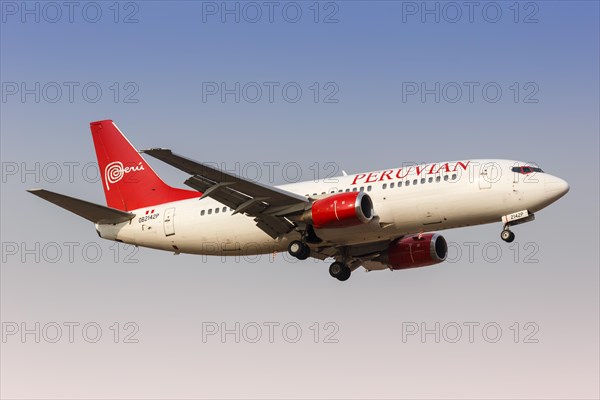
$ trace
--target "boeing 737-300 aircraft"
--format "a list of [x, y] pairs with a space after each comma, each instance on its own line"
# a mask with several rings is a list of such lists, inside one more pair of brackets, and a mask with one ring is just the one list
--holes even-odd
[[539, 167], [523, 162], [507, 160], [466, 160], [415, 165], [339, 177], [335, 179], [303, 182], [271, 187], [175, 154], [167, 149], [157, 148], [141, 151], [191, 175], [185, 182], [192, 190], [171, 187], [162, 181], [110, 119], [90, 123], [107, 205], [103, 206], [41, 189], [29, 190], [34, 194], [93, 222], [100, 237], [129, 244], [179, 253], [214, 255], [254, 255], [285, 251], [301, 260], [310, 257], [335, 260], [329, 267], [330, 275], [341, 281], [347, 280], [353, 271], [362, 266], [365, 270], [403, 269], [433, 265], [445, 261], [448, 250], [446, 241], [437, 231], [452, 228], [499, 222], [503, 224], [501, 238], [508, 243], [515, 239], [511, 226], [534, 220], [534, 214], [568, 193], [569, 186], [566, 181], [543, 172]]

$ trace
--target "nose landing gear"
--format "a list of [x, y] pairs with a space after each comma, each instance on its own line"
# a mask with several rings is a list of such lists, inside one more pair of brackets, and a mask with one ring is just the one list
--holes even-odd
[[515, 234], [511, 231], [509, 229], [508, 224], [507, 227], [506, 225], [501, 233], [501, 239], [508, 243], [509, 243], [513, 242], [515, 238]]
[[515, 238], [515, 235], [510, 229], [511, 226], [517, 225], [529, 222], [535, 220], [535, 215], [527, 210], [522, 210], [517, 212], [503, 216], [501, 218], [504, 223], [503, 231], [501, 233], [501, 239], [506, 242], [509, 243], [513, 242]]

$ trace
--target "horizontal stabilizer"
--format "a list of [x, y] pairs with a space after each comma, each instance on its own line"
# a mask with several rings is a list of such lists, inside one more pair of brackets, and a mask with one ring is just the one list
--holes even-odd
[[42, 189], [32, 189], [27, 191], [41, 198], [57, 205], [94, 223], [107, 224], [111, 224], [124, 222], [130, 220], [135, 217], [135, 214], [100, 205]]

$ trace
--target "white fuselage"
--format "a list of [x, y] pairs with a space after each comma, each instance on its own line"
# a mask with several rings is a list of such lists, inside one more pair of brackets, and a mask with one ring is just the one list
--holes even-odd
[[[470, 160], [461, 162], [450, 162], [405, 166], [395, 169], [282, 185], [281, 189], [315, 199], [343, 191], [363, 190], [371, 197], [376, 217], [371, 222], [349, 228], [323, 229], [316, 232], [321, 239], [341, 245], [350, 245], [392, 239], [408, 234], [497, 222], [505, 215], [524, 210], [533, 213], [545, 207], [562, 195], [566, 182], [545, 173], [522, 174], [511, 171], [512, 167], [526, 163], [508, 160]], [[275, 240], [257, 227], [253, 218], [242, 214], [232, 215], [233, 210], [208, 197], [183, 200], [132, 211], [136, 216], [132, 221], [111, 225], [96, 224], [100, 237], [140, 246], [182, 253], [217, 255], [249, 255], [284, 251], [291, 240], [299, 238], [300, 234], [294, 231]]]

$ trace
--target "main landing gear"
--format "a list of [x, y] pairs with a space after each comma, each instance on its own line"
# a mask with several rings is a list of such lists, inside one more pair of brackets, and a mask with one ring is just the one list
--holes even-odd
[[300, 260], [306, 260], [310, 255], [311, 250], [307, 243], [316, 244], [323, 242], [316, 234], [312, 225], [307, 225], [305, 230], [301, 232], [301, 240], [294, 240], [288, 244], [288, 253], [292, 256]]
[[[288, 249], [288, 253], [292, 256], [300, 260], [304, 260], [308, 258], [310, 254], [310, 247], [305, 243], [299, 240], [295, 240], [289, 243]], [[342, 262], [336, 261], [331, 264], [329, 270], [330, 275], [340, 281], [345, 281], [349, 279], [351, 275], [352, 270], [347, 264]]]
[[344, 263], [336, 261], [331, 264], [329, 270], [330, 275], [340, 281], [345, 281], [350, 278], [351, 274], [351, 270], [349, 266]]
[[288, 249], [289, 254], [294, 257], [300, 260], [305, 260], [309, 257], [310, 253], [310, 249], [308, 245], [303, 242], [298, 240], [294, 240], [289, 244]]
[[509, 230], [509, 226], [507, 225], [506, 224], [502, 232], [501, 233], [501, 239], [508, 243], [509, 243], [513, 242], [515, 238], [515, 234], [511, 231]]

